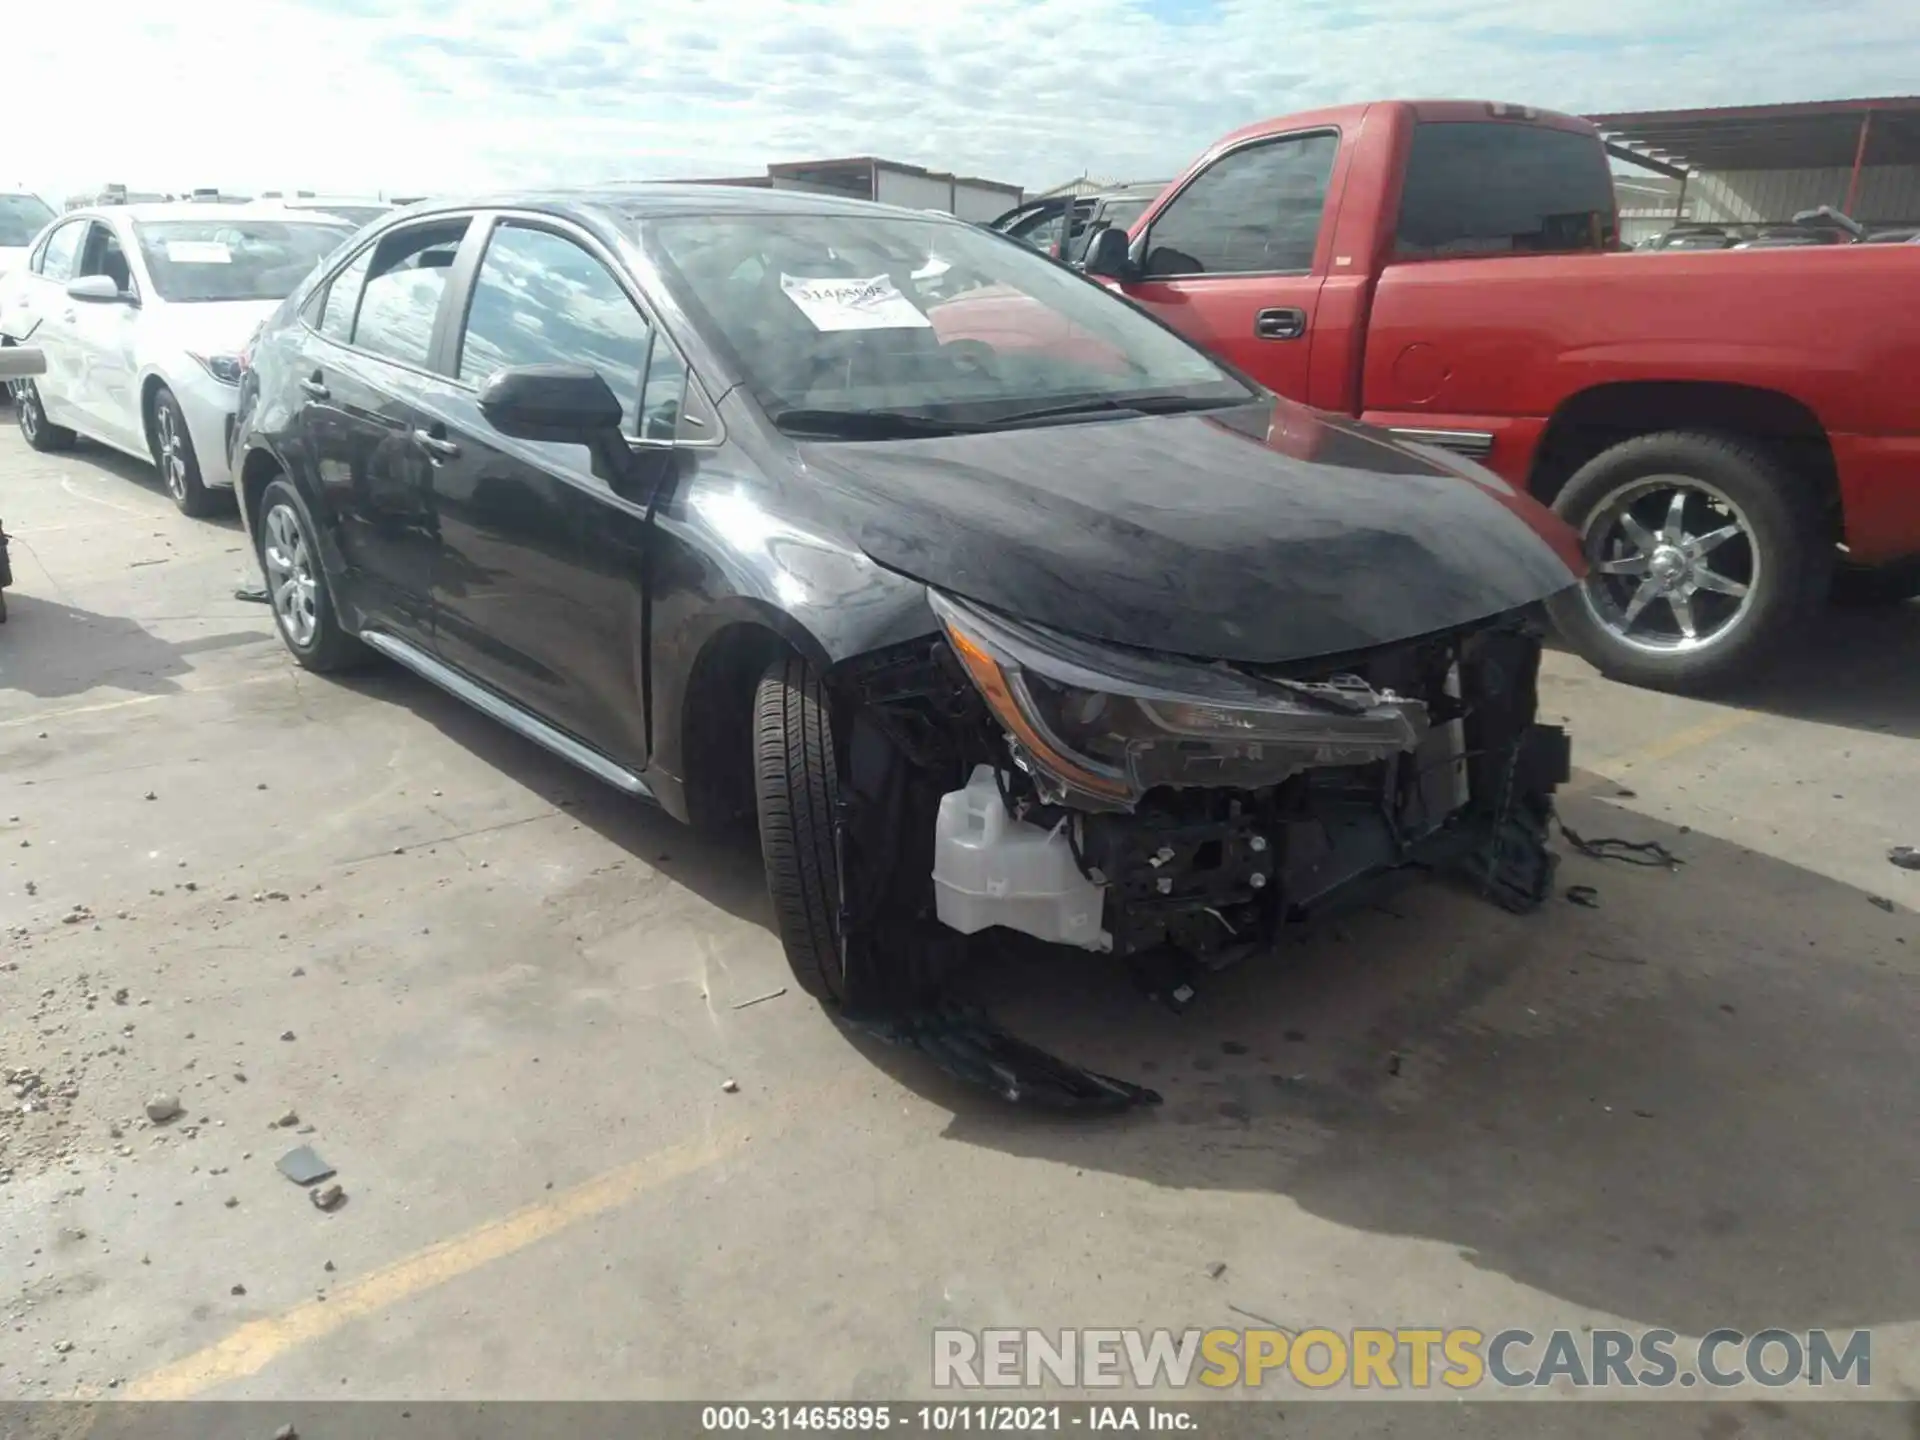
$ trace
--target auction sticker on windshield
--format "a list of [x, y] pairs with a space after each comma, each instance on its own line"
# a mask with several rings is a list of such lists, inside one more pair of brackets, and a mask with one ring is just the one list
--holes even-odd
[[169, 262], [177, 264], [229, 264], [232, 260], [231, 250], [225, 243], [210, 241], [170, 241], [165, 244], [166, 255]]
[[819, 331], [836, 331], [931, 327], [931, 321], [900, 292], [887, 274], [864, 279], [796, 277], [782, 273], [782, 290]]

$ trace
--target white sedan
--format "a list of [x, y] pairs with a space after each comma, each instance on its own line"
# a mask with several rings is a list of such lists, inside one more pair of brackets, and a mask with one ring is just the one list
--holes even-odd
[[71, 211], [35, 237], [26, 265], [0, 283], [0, 337], [45, 351], [45, 374], [13, 385], [18, 424], [29, 444], [42, 452], [69, 447], [78, 433], [155, 464], [176, 506], [189, 515], [210, 514], [233, 484], [227, 454], [246, 345], [257, 327], [315, 266], [353, 232], [334, 216], [276, 213], [224, 204], [170, 202]]

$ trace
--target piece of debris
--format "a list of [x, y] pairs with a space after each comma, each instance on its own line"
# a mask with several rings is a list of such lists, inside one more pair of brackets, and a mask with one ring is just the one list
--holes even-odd
[[234, 1296], [244, 1296], [247, 1292], [244, 1284], [236, 1283], [230, 1287], [230, 1294]]
[[334, 1262], [327, 1260], [324, 1264], [324, 1270], [330, 1273], [334, 1272], [336, 1268]]
[[146, 1102], [145, 1110], [149, 1120], [156, 1124], [165, 1124], [181, 1115], [184, 1109], [176, 1095], [165, 1092], [160, 1092], [151, 1096]]
[[[1587, 839], [1560, 821], [1559, 828], [1561, 836], [1580, 853], [1596, 860], [1615, 860], [1646, 867], [1675, 869], [1684, 862], [1658, 841], [1633, 841], [1612, 837]], [[1681, 827], [1680, 833], [1688, 833], [1687, 827]]]
[[1594, 887], [1586, 885], [1572, 885], [1565, 891], [1565, 898], [1570, 902], [1586, 908], [1600, 908], [1599, 892]]
[[781, 986], [771, 991], [737, 1003], [732, 1006], [732, 1010], [742, 1010], [766, 1001], [784, 996], [787, 992], [787, 987]]
[[1207, 1265], [1206, 1272], [1210, 1279], [1219, 1280], [1227, 1268], [1225, 1262], [1215, 1261]]
[[290, 1029], [282, 1032], [279, 1038], [283, 1041], [290, 1042], [296, 1039], [295, 1032]]
[[336, 1209], [346, 1201], [346, 1194], [342, 1186], [337, 1183], [331, 1183], [309, 1192], [309, 1197], [314, 1206], [324, 1212], [330, 1212]]
[[150, 790], [142, 797], [147, 801], [154, 801], [158, 798], [156, 792]]
[[65, 1340], [54, 1342], [53, 1348], [56, 1353], [63, 1354], [69, 1353], [73, 1348], [72, 1342]]
[[226, 1208], [237, 1208], [240, 1203], [239, 1198], [230, 1195], [223, 1203]]
[[1614, 798], [1637, 798], [1637, 792], [1630, 788], [1623, 786], [1617, 786]]
[[300, 978], [305, 976], [306, 972], [303, 966], [295, 966], [291, 973], [292, 978]]
[[1402, 1069], [1402, 1057], [1398, 1052], [1394, 1052], [1389, 1055], [1387, 1066], [1387, 1073], [1392, 1076], [1400, 1076]]
[[273, 1124], [281, 1128], [291, 1128], [301, 1123], [297, 1111], [290, 1109], [284, 1112]]
[[730, 1078], [722, 1082], [721, 1089], [726, 1093], [736, 1093], [739, 1089], [738, 1082]]
[[63, 918], [61, 923], [68, 925], [74, 925], [93, 919], [92, 911], [85, 904], [75, 904]]
[[311, 1146], [302, 1145], [283, 1155], [276, 1163], [276, 1168], [292, 1182], [304, 1186], [328, 1179], [336, 1173], [334, 1168], [318, 1155]]
[[1162, 1103], [1162, 1097], [1152, 1089], [1071, 1064], [998, 1029], [983, 1012], [948, 1000], [930, 1008], [876, 1015], [840, 1015], [837, 1023], [889, 1044], [919, 1050], [949, 1075], [993, 1092], [1005, 1101], [1058, 1110], [1115, 1111]]
[[1920, 871], [1920, 848], [1904, 845], [1891, 847], [1887, 856], [1890, 863], [1904, 869]]
[[273, 1440], [298, 1440], [298, 1435], [293, 1423], [284, 1423], [274, 1433]]
[[1893, 914], [1896, 908], [1894, 902], [1888, 898], [1869, 894], [1868, 899], [1869, 903], [1882, 910]]

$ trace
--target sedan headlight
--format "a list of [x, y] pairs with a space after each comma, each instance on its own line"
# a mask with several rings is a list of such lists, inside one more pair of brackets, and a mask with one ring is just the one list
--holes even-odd
[[190, 357], [206, 371], [210, 377], [222, 384], [236, 386], [240, 383], [245, 367], [241, 357], [227, 354], [205, 355], [189, 352]]
[[1309, 768], [1361, 765], [1417, 749], [1428, 729], [1426, 705], [1375, 690], [1356, 678], [1319, 683], [1265, 680], [1227, 667], [1173, 659], [1083, 640], [1042, 626], [1014, 622], [930, 589], [929, 598], [954, 652], [1008, 736], [1016, 759], [1035, 775], [1049, 799], [1071, 798], [1084, 809], [1131, 809], [1146, 791], [1160, 785], [1252, 788], [1273, 785]]

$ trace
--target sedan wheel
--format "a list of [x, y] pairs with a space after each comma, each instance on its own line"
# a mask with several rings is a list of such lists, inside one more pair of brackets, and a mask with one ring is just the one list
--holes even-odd
[[1737, 505], [1710, 483], [1694, 477], [1651, 476], [1623, 486], [1601, 501], [1585, 528], [1584, 544], [1591, 571], [1582, 595], [1597, 622], [1625, 647], [1654, 654], [1683, 653], [1708, 648], [1734, 633], [1751, 610], [1755, 587], [1760, 583], [1762, 562], [1748, 521]]
[[42, 453], [69, 449], [76, 440], [75, 431], [49, 422], [34, 382], [29, 379], [12, 382], [12, 394], [18, 423], [23, 437], [31, 448]]
[[187, 495], [187, 471], [186, 458], [175, 413], [171, 407], [161, 407], [156, 414], [156, 430], [159, 467], [169, 493], [178, 504], [184, 502]]
[[319, 627], [316, 580], [313, 559], [299, 519], [289, 503], [276, 503], [266, 514], [262, 554], [270, 594], [277, 621], [290, 643], [299, 651], [311, 647]]

